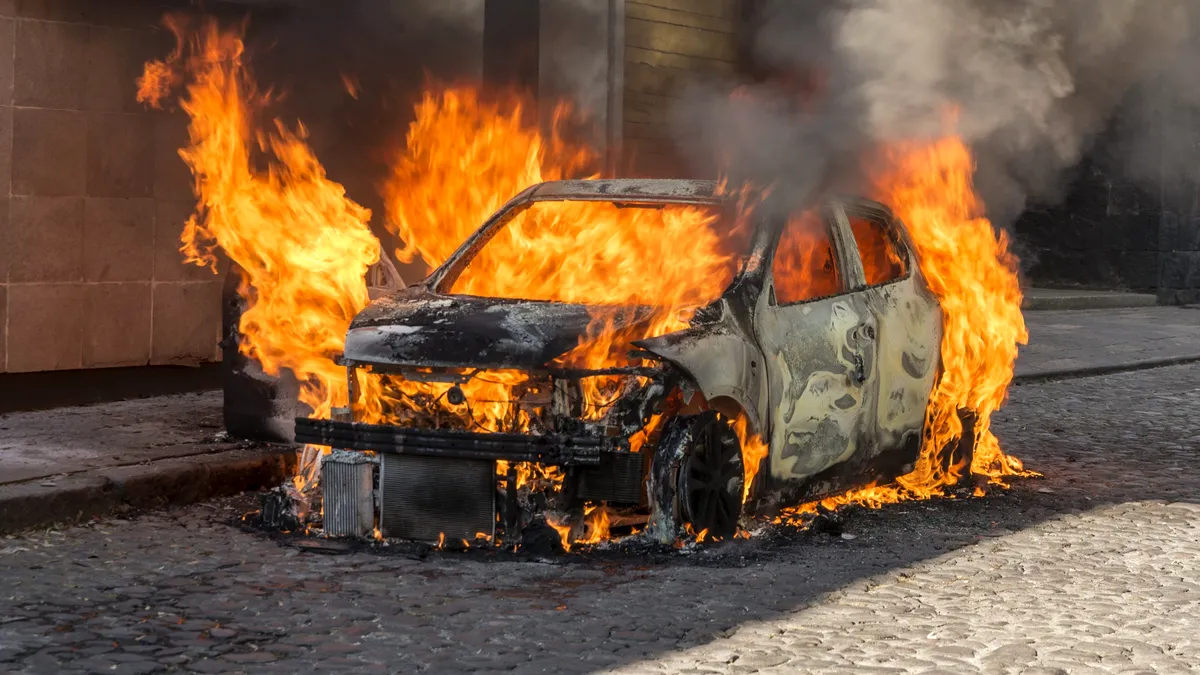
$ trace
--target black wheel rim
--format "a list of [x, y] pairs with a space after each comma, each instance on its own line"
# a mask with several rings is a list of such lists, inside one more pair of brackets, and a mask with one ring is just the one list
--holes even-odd
[[738, 439], [729, 427], [715, 418], [709, 418], [694, 426], [690, 448], [680, 468], [679, 492], [686, 516], [696, 534], [706, 530], [710, 536], [729, 537], [734, 534], [740, 514], [742, 491], [744, 476]]

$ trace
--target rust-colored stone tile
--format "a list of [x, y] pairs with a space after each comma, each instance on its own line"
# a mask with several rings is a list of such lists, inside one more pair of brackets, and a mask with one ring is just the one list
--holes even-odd
[[84, 25], [17, 19], [15, 30], [14, 99], [15, 105], [77, 110], [81, 108], [83, 100], [88, 27]]
[[13, 253], [9, 244], [11, 240], [10, 223], [10, 200], [7, 198], [0, 198], [0, 284], [6, 283], [8, 279], [8, 275]]
[[8, 303], [7, 371], [14, 372], [73, 369], [81, 367], [85, 287], [78, 284], [28, 284], [9, 286]]
[[84, 106], [87, 110], [109, 112], [140, 112], [145, 110], [145, 106], [136, 100], [137, 82], [146, 61], [163, 56], [168, 52], [159, 48], [156, 33], [136, 31], [107, 27], [91, 26], [89, 33], [85, 79]]
[[174, 200], [194, 200], [192, 174], [179, 154], [179, 150], [189, 145], [188, 118], [180, 113], [158, 115], [155, 120], [154, 139], [154, 196], [159, 199]]
[[[184, 262], [184, 255], [180, 252], [182, 232], [185, 224], [194, 211], [194, 203], [190, 201], [156, 201], [155, 224], [153, 278], [157, 281], [214, 281], [217, 277], [211, 269]], [[223, 269], [221, 259], [218, 260], [218, 270]]]
[[7, 347], [6, 325], [7, 321], [7, 285], [0, 282], [0, 373], [7, 372], [6, 356], [7, 352], [6, 345]]
[[9, 282], [76, 282], [82, 279], [82, 265], [84, 206], [83, 198], [16, 197], [9, 201], [9, 225], [6, 238], [2, 244], [9, 252]]
[[84, 113], [77, 112], [31, 108], [17, 108], [12, 111], [12, 194], [50, 197], [65, 196], [83, 196], [86, 185], [86, 157], [87, 123]]
[[154, 168], [152, 122], [154, 116], [110, 113], [99, 113], [90, 115], [87, 132], [87, 195], [95, 197], [151, 197], [154, 180]]
[[13, 108], [6, 106], [0, 106], [0, 197], [8, 197], [11, 192], [13, 137]]
[[152, 272], [154, 243], [154, 202], [148, 199], [89, 198], [85, 202], [83, 245], [83, 274], [86, 281], [150, 281]]
[[98, 284], [87, 286], [86, 305], [86, 321], [82, 346], [84, 367], [107, 367], [144, 365], [148, 363], [150, 355], [151, 325], [151, 284], [147, 282], [134, 283]]
[[218, 281], [197, 283], [155, 283], [153, 299], [153, 323], [151, 357], [151, 364], [194, 364], [199, 362], [215, 360], [218, 356], [217, 344], [220, 328], [220, 301], [221, 285]]
[[[11, 105], [13, 101], [14, 67], [13, 48], [15, 40], [15, 21], [10, 18], [0, 18], [0, 105]], [[3, 0], [0, 0], [0, 16], [6, 16], [3, 11]]]

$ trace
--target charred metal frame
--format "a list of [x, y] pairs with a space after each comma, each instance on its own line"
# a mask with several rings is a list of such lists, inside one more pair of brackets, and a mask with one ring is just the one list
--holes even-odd
[[[928, 396], [938, 369], [942, 311], [921, 275], [912, 239], [886, 206], [866, 200], [836, 197], [821, 207], [844, 287], [839, 294], [784, 304], [775, 301], [772, 263], [788, 218], [760, 215], [733, 280], [719, 299], [695, 312], [688, 329], [632, 343], [656, 365], [590, 370], [556, 366], [555, 359], [575, 345], [590, 319], [583, 306], [560, 303], [448, 295], [448, 290], [481, 248], [518, 213], [539, 201], [590, 201], [638, 204], [681, 204], [729, 207], [729, 197], [709, 181], [614, 180], [548, 182], [530, 187], [506, 203], [425, 280], [366, 309], [351, 323], [344, 360], [354, 401], [357, 368], [373, 373], [446, 377], [444, 369], [473, 372], [509, 368], [555, 382], [597, 376], [637, 376], [652, 381], [613, 400], [621, 406], [600, 423], [576, 419], [525, 433], [499, 433], [355, 423], [349, 409], [335, 410], [334, 421], [297, 419], [296, 441], [351, 450], [454, 459], [523, 462], [566, 468], [565, 499], [604, 499], [609, 493], [630, 504], [644, 482], [652, 452], [630, 453], [629, 439], [644, 428], [650, 414], [677, 415], [703, 408], [732, 416], [744, 413], [752, 432], [765, 438], [769, 450], [751, 491], [752, 510], [773, 502], [821, 496], [867, 479], [888, 480], [906, 471], [920, 446]], [[862, 215], [883, 223], [890, 241], [907, 260], [904, 276], [869, 287], [847, 214]], [[537, 339], [522, 343], [512, 326], [554, 326], [562, 331], [533, 331]], [[494, 482], [514, 486], [517, 478], [511, 471]], [[667, 400], [678, 389], [687, 410]], [[630, 307], [630, 321], [641, 320], [644, 308]], [[548, 408], [551, 421], [564, 417]], [[511, 516], [512, 504], [500, 509]]]
[[450, 429], [430, 429], [408, 428], [383, 424], [311, 419], [296, 419], [296, 442], [340, 449], [461, 459], [505, 460], [512, 462], [528, 462], [557, 466], [598, 466], [603, 452], [624, 452], [611, 440], [593, 437], [555, 434], [539, 435], [463, 431]]

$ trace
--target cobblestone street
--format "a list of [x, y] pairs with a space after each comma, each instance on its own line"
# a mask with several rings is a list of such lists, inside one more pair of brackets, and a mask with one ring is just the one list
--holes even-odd
[[0, 539], [0, 672], [283, 672], [342, 669], [366, 672], [973, 672], [1188, 672], [1200, 664], [1200, 473], [1194, 460], [1200, 444], [1200, 366], [1192, 365], [1016, 387], [994, 426], [1006, 448], [1046, 475], [978, 499], [899, 504], [877, 511], [850, 509], [837, 532], [784, 532], [647, 562], [627, 555], [570, 556], [547, 561], [497, 561], [476, 553], [419, 555], [324, 555], [299, 550], [229, 525], [247, 502], [228, 500], [59, 531]]

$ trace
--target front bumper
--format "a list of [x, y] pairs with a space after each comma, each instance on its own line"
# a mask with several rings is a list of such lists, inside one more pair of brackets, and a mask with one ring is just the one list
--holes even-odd
[[[529, 504], [546, 504], [545, 499], [518, 499], [517, 463], [561, 467], [563, 478], [555, 493], [555, 503], [562, 507], [602, 501], [614, 504], [636, 505], [645, 503], [644, 485], [647, 455], [633, 452], [616, 437], [557, 434], [539, 435], [470, 432], [461, 430], [413, 428], [335, 420], [296, 419], [296, 442], [377, 455], [378, 475], [374, 478], [369, 474], [348, 493], [340, 485], [328, 484], [323, 491], [326, 514], [342, 503], [374, 503], [372, 509], [383, 536], [426, 541], [473, 539], [480, 533], [493, 538], [499, 525], [506, 540], [515, 540], [532, 515]], [[508, 473], [497, 475], [497, 461], [509, 462]], [[340, 462], [336, 452], [326, 464]], [[361, 494], [363, 489], [375, 496]]]

